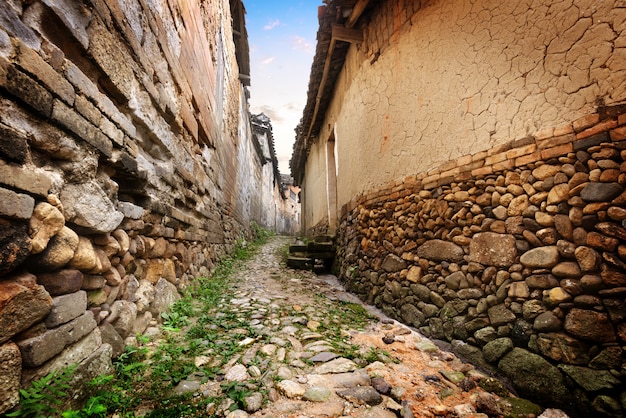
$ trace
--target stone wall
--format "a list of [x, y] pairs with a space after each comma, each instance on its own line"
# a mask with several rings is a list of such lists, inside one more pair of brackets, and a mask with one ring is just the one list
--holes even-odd
[[393, 317], [415, 327], [428, 336], [451, 342], [454, 349], [469, 359], [508, 377], [520, 394], [539, 401], [543, 406], [558, 405], [573, 416], [622, 416], [626, 410], [626, 360], [624, 356], [626, 342], [626, 106], [604, 107], [556, 131], [551, 130], [457, 159], [425, 173], [409, 177], [357, 197], [343, 207], [338, 241], [340, 274], [349, 289]]
[[77, 381], [107, 371], [112, 360], [138, 333], [151, 332], [160, 315], [193, 278], [209, 274], [217, 260], [232, 251], [238, 240], [249, 237], [251, 224], [263, 203], [250, 191], [260, 188], [255, 170], [255, 151], [250, 141], [250, 120], [236, 55], [237, 44], [233, 40], [229, 0], [160, 0], [54, 0], [28, 1], [8, 0], [0, 8], [0, 414], [18, 403], [18, 389], [33, 379], [75, 363]]

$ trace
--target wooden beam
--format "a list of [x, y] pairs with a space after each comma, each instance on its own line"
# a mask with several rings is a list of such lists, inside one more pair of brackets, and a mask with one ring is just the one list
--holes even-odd
[[338, 24], [332, 24], [332, 38], [341, 41], [352, 43], [359, 43], [363, 41], [363, 35], [361, 30], [357, 29], [350, 29]]
[[352, 28], [356, 23], [363, 12], [369, 3], [370, 0], [358, 0], [353, 9], [348, 19], [345, 24], [345, 28]]

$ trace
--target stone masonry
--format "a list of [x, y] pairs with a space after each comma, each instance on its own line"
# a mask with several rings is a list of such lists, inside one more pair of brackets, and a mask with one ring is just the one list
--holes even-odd
[[[0, 415], [14, 407], [19, 400], [18, 388], [50, 372], [78, 363], [76, 374], [86, 380], [109, 369], [113, 358], [156, 320], [195, 277], [208, 275], [217, 259], [232, 251], [238, 241], [250, 237], [252, 224], [263, 203], [252, 190], [260, 189], [262, 167], [253, 145], [245, 87], [246, 81], [247, 38], [234, 35], [232, 13], [243, 17], [241, 1], [152, 0], [144, 1], [91, 0], [31, 1], [9, 0], [0, 4]], [[237, 21], [237, 34], [245, 33], [242, 21]]]
[[626, 284], [626, 107], [603, 108], [557, 131], [546, 132], [450, 162], [430, 172], [404, 179], [355, 199], [343, 207], [339, 238], [339, 268], [348, 288], [393, 317], [415, 327], [430, 337], [449, 341], [460, 354], [488, 369], [497, 370], [510, 379], [520, 394], [539, 400], [544, 405], [557, 405], [575, 416], [622, 416], [625, 410]]

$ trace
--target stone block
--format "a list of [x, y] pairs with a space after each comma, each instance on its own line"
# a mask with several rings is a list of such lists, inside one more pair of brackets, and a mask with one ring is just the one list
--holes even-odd
[[58, 17], [65, 25], [67, 29], [82, 46], [87, 49], [89, 45], [89, 38], [87, 32], [87, 28], [91, 22], [92, 14], [88, 8], [79, 3], [69, 0], [44, 0], [43, 3], [47, 5]]
[[52, 306], [52, 299], [43, 287], [37, 284], [35, 276], [26, 273], [22, 275], [0, 281], [0, 343], [6, 342], [12, 337], [20, 332], [25, 330], [45, 317], [49, 313]]
[[19, 397], [21, 369], [21, 357], [19, 349], [16, 344], [11, 342], [0, 345], [0, 414], [6, 412], [19, 404], [20, 396]]
[[508, 267], [514, 263], [517, 256], [517, 250], [515, 244], [515, 240], [514, 236], [506, 234], [500, 234], [489, 232], [475, 234], [470, 244], [470, 260], [487, 266]]
[[29, 367], [37, 367], [63, 351], [65, 347], [78, 341], [95, 329], [97, 325], [95, 320], [91, 311], [87, 311], [82, 315], [68, 323], [57, 328], [51, 329], [40, 335], [17, 342], [21, 352], [24, 364]]
[[103, 343], [109, 344], [112, 348], [112, 352], [111, 357], [116, 358], [125, 351], [125, 345], [124, 341], [111, 324], [107, 323], [103, 323], [98, 327], [100, 331], [102, 338]]
[[28, 225], [24, 222], [15, 222], [0, 218], [0, 276], [4, 276], [12, 271], [22, 264], [30, 254], [31, 247], [30, 238], [28, 234]]
[[53, 298], [53, 305], [51, 311], [45, 319], [44, 322], [47, 328], [53, 328], [68, 322], [84, 314], [87, 308], [87, 295], [85, 291], [81, 290], [74, 293], [58, 296]]
[[161, 312], [166, 312], [173, 303], [180, 299], [180, 295], [174, 285], [165, 279], [159, 279], [155, 287], [155, 296], [154, 300], [149, 307], [150, 312], [156, 317], [160, 317]]
[[23, 41], [29, 46], [34, 49], [39, 49], [41, 44], [38, 36], [32, 29], [24, 24], [14, 8], [10, 7], [6, 7], [6, 3], [4, 7], [0, 8], [0, 21], [4, 30], [9, 34], [14, 37], [20, 38]]
[[[34, 199], [28, 195], [14, 192], [4, 188], [0, 188], [0, 215], [12, 218], [25, 220], [30, 218], [33, 212], [34, 204]], [[2, 174], [2, 164], [0, 161], [0, 177]]]
[[54, 371], [61, 371], [71, 365], [77, 364], [82, 362], [98, 349], [103, 343], [99, 327], [94, 330], [75, 343], [70, 345], [58, 355], [37, 368], [24, 368], [22, 372], [22, 376], [21, 380], [23, 385], [40, 378]]
[[73, 63], [67, 63], [65, 72], [67, 79], [73, 84], [76, 89], [87, 97], [95, 101], [99, 98], [99, 92], [98, 88], [95, 83], [91, 80]]
[[95, 126], [99, 126], [102, 119], [103, 118], [101, 112], [87, 99], [83, 95], [76, 96], [75, 105], [76, 110], [90, 122]]
[[43, 286], [47, 290], [50, 295], [55, 296], [67, 294], [76, 292], [81, 289], [83, 281], [83, 274], [79, 270], [71, 269], [65, 269], [49, 273], [42, 273], [37, 275], [37, 283]]
[[34, 209], [30, 222], [30, 228], [32, 248], [32, 253], [35, 254], [41, 253], [47, 246], [51, 238], [59, 232], [64, 227], [65, 219], [63, 215], [59, 209], [52, 205], [46, 202], [40, 202]]
[[10, 64], [0, 63], [0, 66], [6, 67], [6, 78], [0, 77], [0, 83], [10, 93], [37, 111], [45, 117], [50, 117], [52, 113], [53, 103], [53, 95], [33, 79]]
[[42, 82], [46, 87], [50, 91], [61, 98], [66, 103], [72, 107], [75, 97], [75, 93], [71, 84], [64, 78], [52, 67], [36, 52], [23, 43], [18, 41], [17, 56], [17, 62], [19, 66]]
[[105, 233], [113, 231], [120, 224], [124, 217], [122, 213], [118, 211], [101, 187], [94, 181], [81, 184], [68, 184], [61, 193], [60, 198], [65, 209], [67, 220], [88, 230], [95, 233]]
[[111, 157], [112, 153], [112, 145], [110, 140], [100, 132], [88, 121], [82, 116], [72, 109], [67, 106], [59, 100], [55, 100], [51, 114], [53, 119], [68, 129], [80, 138], [93, 146], [107, 157]]
[[57, 270], [64, 267], [73, 257], [79, 242], [78, 236], [74, 231], [69, 228], [64, 226], [58, 233], [51, 238], [45, 250], [38, 254], [33, 255], [30, 259], [32, 262], [31, 266], [34, 271], [40, 272]]
[[0, 159], [0, 183], [7, 185], [13, 188], [23, 190], [30, 193], [42, 196], [47, 196], [52, 183], [50, 175], [43, 170], [38, 168], [26, 165], [20, 165], [8, 164]]
[[0, 123], [0, 156], [4, 157], [7, 160], [21, 164], [25, 162], [28, 151], [27, 138], [19, 132], [5, 125]]

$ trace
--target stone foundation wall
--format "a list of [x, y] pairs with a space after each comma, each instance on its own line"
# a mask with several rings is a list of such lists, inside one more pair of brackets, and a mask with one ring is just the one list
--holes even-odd
[[249, 201], [259, 176], [249, 175], [256, 168], [246, 100], [235, 55], [229, 1], [163, 0], [136, 1], [96, 0], [25, 1], [9, 0], [0, 4], [0, 414], [13, 408], [19, 400], [18, 388], [54, 370], [76, 363], [76, 396], [80, 395], [82, 381], [109, 370], [113, 358], [139, 334], [152, 332], [161, 315], [195, 277], [208, 275], [219, 258], [231, 252], [239, 239], [249, 238], [252, 213], [258, 213], [261, 201]]
[[624, 353], [626, 338], [626, 105], [602, 108], [559, 129], [551, 129], [477, 154], [465, 156], [425, 173], [420, 173], [360, 196], [343, 207], [338, 238], [340, 276], [349, 289], [393, 317], [415, 327], [428, 336], [448, 341], [464, 356], [509, 378], [520, 394], [539, 401], [544, 406], [560, 406], [573, 416], [622, 416], [626, 410], [626, 364]]

